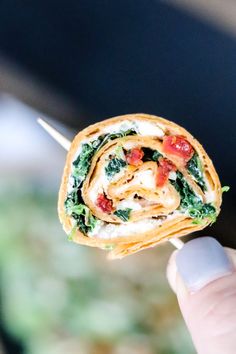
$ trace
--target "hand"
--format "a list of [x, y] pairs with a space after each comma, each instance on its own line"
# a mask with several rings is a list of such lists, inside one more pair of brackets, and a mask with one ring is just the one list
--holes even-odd
[[224, 248], [214, 239], [210, 237], [201, 237], [188, 242], [184, 246], [180, 251], [175, 251], [170, 258], [167, 270], [167, 277], [172, 288], [177, 296], [180, 308], [191, 335], [198, 354], [236, 354], [236, 250]]

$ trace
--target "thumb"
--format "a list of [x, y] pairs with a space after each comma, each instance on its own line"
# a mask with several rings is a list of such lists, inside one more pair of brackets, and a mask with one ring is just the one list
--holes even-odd
[[176, 293], [180, 307], [182, 313], [191, 335], [198, 354], [236, 354], [236, 348], [236, 251], [231, 249], [224, 248], [214, 239], [210, 237], [203, 237], [187, 242], [180, 251], [175, 251], [171, 257], [167, 269], [167, 277], [172, 288]]

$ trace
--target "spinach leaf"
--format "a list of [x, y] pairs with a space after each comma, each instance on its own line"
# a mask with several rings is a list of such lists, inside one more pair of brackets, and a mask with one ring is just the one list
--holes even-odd
[[114, 154], [116, 157], [121, 159], [125, 160], [125, 154], [122, 146], [118, 145], [115, 149]]
[[123, 221], [128, 221], [130, 216], [130, 214], [132, 210], [133, 209], [127, 208], [125, 209], [118, 209], [114, 212], [114, 216], [115, 215], [121, 219]]
[[157, 162], [159, 158], [163, 156], [163, 155], [156, 150], [155, 150], [148, 148], [142, 148], [143, 152], [144, 152], [144, 156], [142, 160], [145, 162], [146, 161], [155, 161]]
[[230, 188], [229, 186], [223, 186], [221, 190], [222, 190], [222, 193], [227, 192], [231, 189]]
[[73, 180], [73, 187], [72, 191], [68, 194], [64, 204], [66, 213], [71, 216], [76, 220], [76, 224], [79, 229], [85, 234], [88, 232], [93, 230], [98, 220], [91, 212], [89, 208], [85, 205], [81, 194], [81, 190], [82, 184], [86, 177], [89, 171], [94, 154], [100, 150], [108, 141], [123, 137], [130, 135], [136, 135], [137, 133], [134, 129], [130, 129], [125, 131], [121, 131], [118, 133], [104, 134], [100, 136], [92, 142], [83, 144], [81, 151], [77, 159], [73, 162], [73, 166], [71, 176], [70, 176]]
[[66, 200], [65, 201], [65, 207], [66, 213], [67, 215], [71, 215], [76, 221], [76, 226], [84, 233], [86, 233], [93, 230], [95, 227], [98, 219], [94, 216], [92, 214], [90, 210], [84, 203], [82, 198], [80, 189], [73, 189], [73, 191], [69, 194], [68, 195]]
[[72, 206], [82, 203], [83, 205], [83, 199], [82, 197], [80, 188], [77, 188], [75, 185], [75, 181], [74, 183], [74, 187], [70, 193], [68, 194], [66, 199], [64, 203], [65, 209], [67, 214], [69, 214]]
[[113, 177], [116, 173], [119, 173], [121, 169], [127, 165], [126, 161], [122, 160], [124, 159], [116, 158], [114, 158], [110, 160], [108, 164], [105, 168], [105, 172], [106, 174], [109, 178]]
[[205, 204], [201, 203], [202, 204], [197, 205], [193, 208], [190, 208], [188, 212], [189, 212], [189, 216], [190, 216], [195, 219], [195, 224], [196, 222], [196, 221], [200, 221], [207, 217], [211, 219], [211, 223], [215, 222], [216, 220], [216, 211], [215, 207], [211, 204], [209, 203]]
[[73, 163], [74, 168], [72, 172], [76, 188], [77, 187], [79, 187], [82, 182], [86, 177], [88, 173], [91, 162], [91, 160], [94, 154], [95, 150], [92, 144], [87, 144], [87, 143], [82, 145], [82, 149], [78, 157], [77, 158]]
[[201, 199], [197, 196], [195, 194], [191, 188], [188, 184], [181, 172], [177, 171], [176, 174], [177, 175], [176, 180], [169, 180], [179, 193], [181, 198], [181, 205], [180, 203], [181, 208], [185, 210], [189, 208], [191, 205], [191, 207], [198, 204], [200, 201], [201, 203]]
[[188, 163], [187, 166], [187, 168], [189, 172], [193, 177], [194, 179], [204, 192], [206, 189], [206, 185], [203, 176], [203, 174], [201, 162], [197, 154], [195, 153]]
[[216, 210], [214, 206], [212, 204], [208, 203], [204, 204], [201, 200], [200, 197], [197, 196], [184, 178], [184, 176], [178, 170], [177, 173], [177, 177], [175, 181], [171, 180], [170, 181], [179, 193], [181, 198], [180, 206], [180, 210], [187, 213], [190, 217], [195, 219], [198, 220], [202, 220], [207, 217], [211, 219], [213, 223], [216, 219]]
[[71, 215], [76, 221], [77, 225], [82, 232], [86, 233], [93, 230], [94, 229], [96, 225], [97, 219], [95, 216], [93, 216], [89, 208], [85, 205], [81, 203], [77, 205], [75, 205], [71, 204], [70, 207], [67, 202], [67, 211], [68, 215]]
[[155, 150], [152, 157], [152, 160], [157, 162], [159, 158], [163, 156], [163, 155], [156, 150]]
[[118, 133], [114, 133], [102, 135], [98, 138], [90, 143], [86, 143], [82, 145], [82, 149], [79, 155], [75, 161], [73, 163], [74, 169], [73, 167], [72, 175], [74, 179], [74, 185], [78, 188], [84, 180], [88, 174], [92, 159], [95, 153], [99, 151], [108, 141], [123, 137], [130, 135], [134, 135], [137, 134], [135, 130], [131, 129], [130, 129], [126, 131], [122, 131]]

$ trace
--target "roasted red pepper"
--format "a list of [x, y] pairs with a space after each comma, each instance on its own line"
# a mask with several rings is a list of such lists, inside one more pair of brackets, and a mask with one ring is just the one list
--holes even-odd
[[183, 137], [178, 135], [174, 136], [169, 135], [171, 136], [165, 136], [163, 140], [163, 152], [170, 154], [175, 155], [184, 159], [185, 162], [189, 161], [193, 155], [194, 154], [194, 150], [191, 144]]
[[96, 205], [104, 212], [107, 213], [111, 213], [113, 210], [112, 201], [108, 199], [105, 195], [101, 193], [102, 194], [99, 194], [96, 201]]
[[133, 166], [140, 166], [143, 162], [142, 163], [142, 159], [144, 155], [144, 154], [143, 150], [140, 148], [132, 148], [126, 155], [126, 159], [128, 163], [129, 164]]
[[163, 187], [167, 181], [169, 176], [169, 173], [172, 171], [176, 171], [176, 166], [170, 161], [164, 158], [160, 158], [159, 160], [159, 164], [157, 172], [156, 181], [157, 188], [158, 187]]

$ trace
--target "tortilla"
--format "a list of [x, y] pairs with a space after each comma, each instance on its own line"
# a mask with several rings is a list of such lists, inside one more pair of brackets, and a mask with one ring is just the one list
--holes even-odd
[[[130, 114], [105, 120], [90, 126], [78, 133], [72, 143], [67, 157], [59, 193], [58, 209], [59, 217], [65, 231], [74, 242], [81, 244], [110, 250], [109, 258], [121, 258], [125, 256], [156, 245], [173, 237], [180, 237], [202, 229], [214, 222], [220, 211], [222, 196], [220, 181], [211, 160], [200, 143], [188, 132], [177, 124], [162, 118], [146, 114]], [[178, 141], [190, 147], [191, 156], [187, 158], [180, 155], [186, 153], [177, 145]], [[164, 143], [169, 138], [177, 142], [175, 146], [176, 151], [168, 151]], [[165, 179], [164, 185], [162, 179], [157, 186], [157, 174]], [[135, 162], [135, 152], [140, 155]]]

